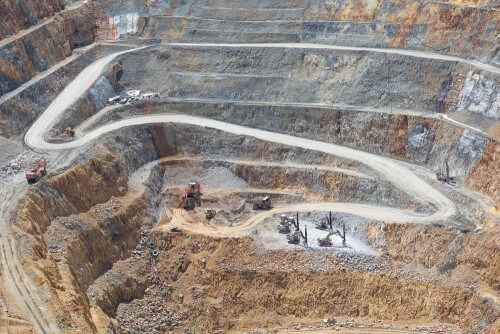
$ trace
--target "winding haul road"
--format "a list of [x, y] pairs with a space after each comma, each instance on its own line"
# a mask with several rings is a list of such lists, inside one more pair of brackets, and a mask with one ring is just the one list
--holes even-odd
[[158, 114], [132, 117], [102, 126], [70, 142], [60, 143], [50, 143], [45, 140], [45, 135], [69, 106], [73, 104], [99, 77], [110, 62], [118, 56], [130, 52], [140, 51], [144, 47], [120, 52], [101, 58], [82, 71], [76, 79], [70, 83], [28, 130], [24, 138], [27, 145], [34, 149], [47, 151], [70, 150], [89, 144], [104, 134], [126, 127], [158, 123], [173, 123], [186, 124], [220, 130], [231, 134], [247, 136], [270, 142], [331, 154], [344, 158], [358, 161], [369, 166], [398, 188], [411, 194], [434, 207], [435, 211], [429, 215], [423, 215], [405, 211], [377, 206], [370, 206], [370, 210], [359, 210], [359, 204], [345, 203], [335, 207], [335, 211], [356, 212], [368, 218], [402, 222], [428, 222], [446, 219], [455, 213], [455, 205], [446, 197], [397, 161], [362, 151], [333, 144], [257, 129], [200, 117], [178, 114]]
[[[28, 130], [24, 139], [28, 146], [37, 150], [67, 152], [88, 144], [105, 134], [126, 127], [157, 123], [173, 123], [186, 124], [220, 130], [231, 134], [247, 136], [270, 142], [331, 154], [344, 158], [358, 161], [370, 167], [396, 187], [429, 204], [433, 209], [432, 214], [422, 214], [394, 208], [355, 203], [307, 203], [294, 205], [284, 208], [277, 208], [268, 212], [257, 214], [241, 226], [232, 228], [226, 227], [216, 228], [216, 232], [225, 235], [235, 234], [258, 224], [267, 216], [285, 210], [292, 211], [329, 210], [350, 213], [373, 219], [397, 222], [430, 222], [446, 219], [455, 213], [455, 206], [449, 199], [397, 161], [343, 146], [277, 133], [266, 131], [199, 117], [177, 114], [160, 114], [131, 117], [97, 128], [70, 142], [60, 143], [50, 143], [45, 140], [45, 135], [54, 125], [60, 117], [99, 77], [110, 62], [116, 57], [129, 52], [136, 52], [146, 47], [142, 47], [112, 54], [96, 61], [79, 74], [75, 80], [70, 83]], [[6, 285], [14, 286], [21, 305], [27, 312], [36, 330], [42, 333], [52, 333], [57, 330], [44, 315], [43, 305], [32, 292], [33, 288], [25, 276], [14, 251], [12, 240], [9, 236], [9, 227], [6, 218], [0, 226], [2, 237], [2, 256], [5, 266]], [[240, 44], [169, 43], [168, 45], [182, 47], [246, 47], [269, 48], [293, 48], [343, 50], [400, 54], [406, 56], [451, 61], [466, 64], [493, 73], [500, 74], [500, 69], [494, 66], [453, 56], [405, 50], [338, 46], [296, 43]], [[6, 208], [4, 204], [1, 214], [5, 213]]]

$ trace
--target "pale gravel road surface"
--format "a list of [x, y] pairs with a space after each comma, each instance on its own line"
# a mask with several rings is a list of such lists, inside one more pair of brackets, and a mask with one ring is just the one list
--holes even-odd
[[[358, 161], [369, 166], [398, 188], [405, 191], [430, 204], [436, 210], [431, 215], [425, 215], [394, 208], [354, 203], [306, 203], [275, 208], [269, 212], [259, 213], [239, 227], [227, 228], [210, 227], [220, 234], [237, 234], [261, 222], [267, 215], [285, 211], [331, 210], [350, 213], [373, 219], [397, 222], [430, 222], [444, 220], [455, 214], [455, 206], [448, 198], [416, 175], [402, 164], [394, 160], [350, 148], [323, 142], [226, 123], [220, 121], [187, 115], [161, 114], [132, 117], [98, 128], [71, 142], [59, 143], [47, 143], [44, 138], [46, 134], [68, 107], [72, 105], [99, 77], [110, 62], [118, 56], [128, 52], [136, 52], [146, 47], [120, 52], [101, 58], [89, 66], [73, 81], [63, 91], [29, 129], [25, 136], [25, 143], [33, 149], [42, 150], [72, 150], [88, 144], [105, 134], [125, 127], [158, 123], [173, 123], [186, 124], [220, 130], [233, 134], [253, 137], [262, 140], [330, 154]], [[338, 46], [302, 43], [236, 44], [217, 43], [213, 44], [197, 43], [193, 44], [179, 43], [170, 43], [165, 45], [182, 47], [285, 48], [341, 50], [395, 54], [414, 57], [457, 62], [497, 74], [500, 73], [499, 67], [453, 56], [406, 50]], [[11, 243], [4, 237], [2, 254], [6, 269], [6, 280], [19, 287], [19, 295], [38, 330], [45, 333], [53, 332], [53, 328], [43, 316], [43, 308], [29, 290], [31, 286], [21, 276], [22, 268], [13, 258]], [[0, 224], [2, 236], [7, 236], [9, 232], [5, 222]]]

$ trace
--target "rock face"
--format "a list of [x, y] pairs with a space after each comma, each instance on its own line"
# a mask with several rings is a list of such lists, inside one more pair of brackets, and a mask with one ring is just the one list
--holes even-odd
[[[361, 0], [329, 1], [319, 0], [279, 1], [243, 1], [239, 0], [223, 1], [218, 0], [196, 1], [191, 0], [167, 2], [135, 0], [120, 8], [121, 13], [140, 13], [138, 33], [151, 37], [174, 40], [198, 39], [225, 42], [231, 41], [246, 42], [268, 41], [283, 42], [291, 41], [314, 42], [339, 45], [405, 48], [471, 57], [496, 64], [500, 64], [500, 54], [495, 42], [495, 36], [499, 28], [500, 14], [495, 1], [461, 1], [434, 2], [405, 0]], [[103, 30], [110, 31], [107, 21], [117, 9], [103, 1], [98, 1], [103, 19]], [[259, 21], [253, 23], [244, 20]]]
[[461, 98], [458, 107], [458, 112], [466, 109], [472, 112], [481, 114], [490, 118], [496, 119], [500, 119], [500, 113], [498, 109], [499, 93], [499, 85], [497, 81], [483, 74], [477, 73], [474, 71], [470, 71], [467, 76]]
[[121, 88], [117, 81], [117, 77], [122, 73], [122, 68], [119, 62], [112, 64], [98, 79], [93, 85], [90, 90], [75, 102], [65, 113], [57, 123], [50, 133], [55, 137], [60, 138], [61, 133], [68, 127], [73, 128], [79, 125], [85, 120], [106, 106], [108, 99], [116, 95], [121, 89]]
[[[134, 234], [124, 233], [124, 229], [129, 229], [142, 219], [140, 206], [140, 202], [135, 201], [129, 206], [112, 203], [106, 206], [110, 208], [97, 208], [92, 214], [94, 218], [89, 221], [78, 214], [87, 211], [97, 205], [108, 202], [114, 196], [123, 195], [127, 190], [127, 178], [123, 164], [110, 155], [93, 158], [68, 170], [61, 174], [43, 181], [31, 189], [17, 211], [17, 223], [12, 227], [19, 241], [18, 247], [23, 250], [23, 256], [29, 275], [37, 281], [43, 283], [39, 288], [52, 297], [48, 302], [54, 318], [65, 327], [69, 323], [81, 325], [82, 332], [89, 332], [94, 325], [85, 320], [89, 307], [80, 286], [89, 285], [88, 281], [110, 266], [114, 258], [119, 258], [130, 241], [135, 245], [137, 241], [129, 238], [137, 238]], [[103, 217], [103, 212], [107, 213], [107, 217]], [[140, 214], [138, 218], [134, 218], [136, 214]], [[73, 310], [72, 314], [66, 311]]]
[[20, 31], [28, 28], [37, 24], [42, 20], [50, 17], [64, 8], [66, 1], [62, 0], [30, 0], [26, 1], [12, 0], [2, 0], [0, 3], [0, 40], [15, 34]]
[[476, 189], [485, 194], [492, 197], [495, 203], [500, 203], [500, 179], [496, 176], [500, 175], [500, 144], [497, 142], [490, 142], [489, 146], [479, 162], [477, 163], [472, 171], [471, 176], [468, 180], [468, 185], [473, 188]]
[[[183, 113], [233, 122], [240, 125], [281, 133], [298, 135], [305, 138], [333, 143], [373, 153], [427, 166], [436, 171], [443, 169], [447, 160], [452, 172], [458, 179], [460, 183], [466, 183], [470, 178], [475, 180], [470, 184], [475, 189], [489, 195], [496, 191], [492, 177], [496, 168], [494, 164], [494, 147], [498, 146], [495, 141], [486, 138], [481, 135], [453, 124], [436, 119], [413, 116], [335, 109], [331, 109], [326, 112], [321, 108], [280, 106], [259, 106], [246, 104], [216, 103], [172, 102], [174, 103], [147, 104], [131, 106], [126, 116], [147, 113], [162, 113], [174, 110]], [[183, 134], [176, 131], [174, 136], [178, 137]], [[115, 117], [124, 117], [122, 110], [121, 116], [116, 113]], [[481, 176], [476, 175], [481, 170]]]
[[0, 95], [10, 92], [29, 80], [38, 73], [48, 70], [51, 66], [71, 55], [72, 51], [75, 46], [87, 45], [93, 42], [94, 38], [94, 23], [92, 14], [89, 7], [85, 4], [81, 4], [73, 9], [60, 13], [51, 21], [44, 24], [27, 34], [8, 43], [0, 43]]
[[[260, 252], [252, 248], [250, 238], [209, 238], [205, 236], [164, 234], [157, 237], [156, 244], [162, 245], [156, 268], [162, 283], [150, 288], [154, 291], [135, 301], [119, 305], [117, 315], [123, 330], [130, 328], [140, 332], [151, 332], [157, 325], [163, 332], [183, 333], [189, 330], [198, 332], [234, 329], [248, 321], [253, 324], [261, 322], [272, 327], [280, 318], [292, 315], [298, 318], [319, 318], [328, 315], [400, 320], [431, 319], [458, 324], [468, 332], [475, 333], [486, 332], [499, 314], [494, 307], [472, 291], [456, 286], [423, 281], [404, 274], [389, 273], [381, 269], [370, 272], [364, 270], [360, 259], [350, 259], [341, 256], [335, 257], [323, 252], [319, 261], [312, 253], [300, 252]], [[445, 230], [436, 228], [430, 233], [441, 233], [436, 241], [428, 240], [428, 253], [415, 255], [411, 243], [416, 241], [423, 228], [416, 232], [400, 225], [391, 225], [387, 230], [386, 242], [392, 242], [392, 238], [402, 238], [404, 245], [398, 249], [401, 254], [395, 256], [408, 256], [408, 264], [416, 258], [438, 256], [436, 250], [454, 246]], [[478, 254], [468, 248], [474, 245], [465, 238], [459, 247], [463, 256], [473, 262]], [[482, 263], [478, 261], [477, 266], [481, 269]]]
[[69, 82], [76, 77], [78, 73], [91, 63], [95, 58], [95, 52], [89, 51], [77, 57], [64, 66], [57, 69], [42, 79], [27, 87], [17, 94], [11, 97], [4, 96], [0, 98], [0, 135], [6, 137], [10, 137], [18, 135], [40, 115], [51, 102], [62, 90]]

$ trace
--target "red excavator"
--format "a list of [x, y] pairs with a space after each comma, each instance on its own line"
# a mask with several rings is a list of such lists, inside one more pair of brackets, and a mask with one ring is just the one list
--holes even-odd
[[187, 210], [191, 210], [195, 208], [197, 202], [199, 203], [201, 195], [201, 184], [198, 182], [193, 182], [189, 184], [187, 188], [185, 188], [185, 193], [183, 198], [182, 203], [183, 208]]
[[26, 173], [26, 177], [28, 184], [35, 183], [47, 174], [46, 167], [46, 162], [42, 161], [36, 163], [35, 167]]

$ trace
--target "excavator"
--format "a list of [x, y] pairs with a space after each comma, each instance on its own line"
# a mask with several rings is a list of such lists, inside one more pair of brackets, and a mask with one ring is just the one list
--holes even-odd
[[342, 233], [338, 230], [334, 231], [330, 231], [326, 237], [324, 238], [318, 238], [318, 245], [322, 247], [330, 247], [332, 246], [332, 242], [330, 238], [333, 235], [337, 235], [342, 239], [342, 243], [343, 247], [346, 247], [346, 238], [345, 223], [343, 226], [343, 233]]
[[187, 210], [193, 210], [195, 207], [197, 202], [199, 204], [202, 193], [201, 192], [201, 184], [198, 182], [191, 182], [185, 190], [185, 192], [184, 196], [182, 200], [182, 207]]
[[331, 236], [335, 234], [336, 233], [331, 232], [324, 238], [317, 238], [319, 246], [324, 247], [330, 247], [332, 246], [332, 242], [330, 238]]
[[46, 167], [46, 163], [45, 161], [41, 161], [36, 163], [35, 167], [26, 173], [26, 178], [28, 183], [30, 184], [35, 183], [41, 179], [41, 178], [47, 174]]

